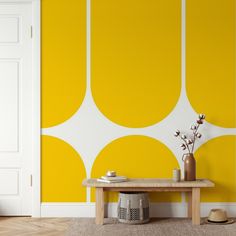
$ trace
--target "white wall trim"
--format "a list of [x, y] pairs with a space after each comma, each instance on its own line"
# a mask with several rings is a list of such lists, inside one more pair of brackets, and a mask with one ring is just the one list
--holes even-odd
[[[41, 216], [44, 217], [95, 217], [95, 203], [41, 203]], [[187, 217], [187, 203], [150, 203], [150, 217]], [[236, 217], [236, 202], [232, 203], [225, 203], [201, 203], [201, 217], [206, 217], [211, 209], [216, 208], [221, 208], [226, 210], [229, 217]], [[117, 217], [117, 203], [110, 203], [105, 205], [105, 216], [112, 217]]]
[[32, 23], [33, 28], [32, 49], [32, 56], [33, 60], [32, 63], [33, 93], [33, 107], [32, 112], [33, 120], [32, 118], [33, 124], [33, 142], [32, 165], [32, 174], [33, 178], [32, 189], [32, 217], [40, 217], [41, 191], [41, 132], [41, 0], [31, 0], [32, 4]]

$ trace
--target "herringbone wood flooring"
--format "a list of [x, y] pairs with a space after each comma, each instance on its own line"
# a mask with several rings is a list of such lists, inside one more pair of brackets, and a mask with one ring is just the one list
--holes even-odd
[[42, 235], [49, 236], [64, 236], [68, 228], [72, 222], [74, 218], [41, 218], [21, 217], [0, 217], [0, 236], [38, 236]]

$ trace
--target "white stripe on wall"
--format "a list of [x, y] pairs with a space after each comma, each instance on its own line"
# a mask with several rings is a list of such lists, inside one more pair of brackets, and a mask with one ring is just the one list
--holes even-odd
[[[92, 1], [88, 0], [86, 2], [86, 84], [87, 88], [86, 91], [87, 97], [89, 93], [90, 95], [91, 85], [91, 2]], [[86, 190], [86, 201], [89, 203], [91, 199], [91, 189], [87, 187]], [[87, 177], [89, 178], [90, 174], [87, 173]]]
[[182, 92], [181, 90], [182, 95], [184, 93], [186, 97], [186, 0], [182, 0], [181, 3], [181, 80], [182, 84], [181, 88]]

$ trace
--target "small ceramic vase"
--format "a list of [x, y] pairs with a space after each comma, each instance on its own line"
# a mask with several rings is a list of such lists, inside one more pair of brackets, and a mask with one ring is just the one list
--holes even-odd
[[188, 153], [183, 155], [182, 159], [184, 162], [184, 180], [187, 181], [195, 181], [196, 179], [196, 163], [195, 159], [193, 155], [193, 153]]
[[174, 170], [173, 168], [173, 181], [175, 182], [179, 182], [181, 179], [181, 174], [180, 169], [175, 168]]

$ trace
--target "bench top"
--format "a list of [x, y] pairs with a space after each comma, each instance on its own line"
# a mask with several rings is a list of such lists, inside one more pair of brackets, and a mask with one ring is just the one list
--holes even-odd
[[147, 188], [151, 188], [174, 187], [172, 188], [181, 187], [189, 188], [196, 187], [214, 187], [215, 185], [213, 182], [207, 179], [198, 179], [195, 181], [185, 181], [181, 180], [180, 182], [175, 182], [171, 179], [150, 178], [129, 178], [128, 180], [124, 182], [114, 183], [108, 183], [98, 182], [97, 179], [87, 179], [83, 180], [82, 184], [83, 186], [92, 187], [99, 187], [108, 188], [113, 187], [111, 188], [117, 187], [117, 188], [121, 187], [126, 188], [134, 187]]

